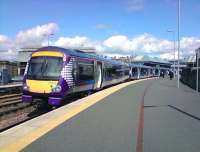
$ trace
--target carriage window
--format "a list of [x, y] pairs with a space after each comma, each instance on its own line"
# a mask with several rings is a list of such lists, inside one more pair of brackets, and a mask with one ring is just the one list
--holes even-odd
[[137, 76], [138, 72], [138, 69], [136, 68], [132, 68], [132, 74], [133, 76]]
[[82, 63], [78, 63], [78, 70], [79, 76], [79, 80], [92, 80], [94, 77], [94, 73], [93, 64]]
[[125, 70], [125, 75], [129, 75], [129, 69], [127, 67]]

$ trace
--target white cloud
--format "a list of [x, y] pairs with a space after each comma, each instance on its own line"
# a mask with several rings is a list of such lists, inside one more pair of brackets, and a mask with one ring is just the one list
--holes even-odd
[[139, 55], [135, 57], [134, 60], [139, 61], [141, 61], [142, 60], [144, 56], [143, 55]]
[[61, 37], [56, 41], [54, 43], [55, 46], [58, 46], [66, 48], [73, 48], [77, 49], [84, 48], [90, 48], [95, 49], [98, 53], [102, 54], [105, 53], [106, 48], [101, 43], [101, 42], [94, 40], [89, 39], [88, 37], [82, 36], [77, 36], [73, 37]]
[[[116, 35], [111, 37], [104, 41], [103, 45], [106, 46], [108, 53], [119, 53], [127, 55], [128, 53], [129, 55], [136, 54], [145, 54], [158, 56], [164, 59], [170, 59], [174, 58], [174, 53], [173, 42], [165, 39], [161, 39], [154, 36], [150, 34], [144, 33], [144, 34], [131, 38], [126, 37], [128, 36], [122, 35]], [[181, 50], [180, 56], [182, 57], [184, 56], [193, 54], [195, 49], [199, 47], [200, 47], [200, 38], [194, 37], [183, 37], [180, 42], [181, 46], [180, 50]], [[176, 57], [177, 59], [177, 54]]]
[[87, 48], [85, 47], [89, 48], [88, 47], [94, 48], [92, 47], [96, 48], [96, 46], [99, 47], [96, 42], [92, 41], [87, 37], [83, 36], [77, 36], [73, 37], [61, 37], [56, 41], [55, 41], [54, 45], [57, 46], [68, 48]]
[[15, 40], [12, 40], [8, 38], [8, 37], [4, 35], [0, 35], [0, 50], [3, 50], [1, 51], [0, 52], [0, 59], [3, 60], [11, 60], [15, 59], [17, 55], [17, 51], [21, 48], [30, 47], [40, 47], [44, 44], [47, 43], [47, 35], [49, 35], [56, 32], [58, 29], [58, 25], [55, 23], [50, 23], [43, 25], [34, 27], [30, 29], [24, 31], [20, 31], [16, 36]]
[[[170, 52], [172, 53], [165, 53], [160, 55], [160, 58], [163, 59], [174, 60], [174, 52]], [[175, 58], [177, 59], [177, 52]]]
[[131, 12], [134, 11], [139, 11], [143, 9], [144, 5], [144, 0], [128, 0], [127, 5], [127, 10]]
[[144, 33], [144, 34], [131, 38], [126, 37], [128, 36], [123, 35], [119, 35], [113, 36], [104, 41], [104, 45], [109, 48], [113, 51], [121, 51], [121, 53], [128, 53], [134, 51], [134, 52], [143, 53], [155, 53], [164, 52], [169, 50], [172, 44], [172, 42], [165, 40], [159, 39], [150, 34]]
[[17, 34], [15, 42], [15, 45], [21, 48], [26, 47], [38, 47], [43, 46], [41, 45], [45, 43], [43, 42], [48, 40], [47, 39], [48, 35], [53, 34], [58, 31], [58, 25], [55, 23], [50, 23], [43, 25], [34, 27], [25, 31], [21, 31]]
[[[141, 55], [156, 56], [165, 59], [173, 59], [173, 42], [166, 39], [162, 39], [153, 35], [148, 33], [143, 34], [132, 37], [129, 37], [125, 35], [114, 35], [109, 37], [103, 41], [93, 40], [86, 36], [63, 37], [63, 36], [55, 40], [50, 43], [52, 45], [68, 48], [92, 48], [96, 49], [98, 53], [110, 56], [116, 56], [125, 55], [123, 56], [132, 55]], [[0, 52], [0, 55], [6, 58], [12, 58], [16, 55], [17, 49], [25, 47], [39, 47], [47, 45], [47, 35], [54, 33], [58, 30], [58, 26], [55, 22], [43, 25], [34, 27], [30, 29], [24, 31], [20, 31], [16, 36], [15, 40], [10, 39], [4, 35], [0, 35], [0, 50], [10, 50], [8, 51]], [[196, 48], [200, 47], [200, 37], [181, 37], [181, 57], [193, 54]]]
[[128, 52], [135, 49], [134, 46], [133, 42], [132, 44], [131, 42], [128, 38], [127, 36], [121, 35], [115, 35], [117, 36], [112, 36], [103, 42], [103, 45], [112, 50], [109, 50], [113, 52], [119, 51]]
[[17, 56], [17, 51], [16, 50], [12, 50], [10, 49], [6, 51], [0, 51], [0, 60], [15, 60]]
[[[193, 55], [196, 49], [200, 47], [200, 38], [194, 37], [182, 37], [180, 41], [180, 58], [184, 58], [182, 57]], [[174, 58], [174, 50], [169, 51], [171, 50], [168, 51], [168, 52], [161, 54], [160, 53], [160, 58], [165, 59], [173, 60]], [[176, 49], [175, 56], [176, 60], [178, 58], [177, 43], [176, 41]]]
[[107, 29], [111, 28], [111, 25], [107, 24], [103, 24], [101, 23], [99, 24], [98, 24], [94, 27], [97, 29]]
[[189, 54], [193, 53], [195, 49], [198, 49], [196, 48], [200, 47], [200, 38], [194, 37], [182, 37], [180, 43], [181, 49], [185, 52], [183, 53]]
[[13, 43], [12, 40], [10, 40], [7, 36], [3, 35], [0, 35], [0, 50], [3, 51], [4, 51], [13, 47]]
[[4, 35], [0, 35], [0, 60], [12, 60], [16, 58], [17, 52], [15, 48], [14, 47], [13, 41], [6, 36]]

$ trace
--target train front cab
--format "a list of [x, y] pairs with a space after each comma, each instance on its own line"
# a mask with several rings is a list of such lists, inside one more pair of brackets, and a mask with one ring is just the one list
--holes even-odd
[[22, 101], [31, 103], [35, 101], [36, 100], [41, 100], [42, 98], [42, 102], [47, 101], [49, 104], [54, 105], [59, 105], [61, 102], [61, 97], [63, 94], [63, 81], [60, 77], [62, 68], [65, 63], [64, 61], [63, 63], [63, 56], [64, 54], [60, 52], [41, 51], [39, 52], [34, 52], [32, 55], [30, 60], [28, 61], [24, 76], [23, 85], [23, 90]]

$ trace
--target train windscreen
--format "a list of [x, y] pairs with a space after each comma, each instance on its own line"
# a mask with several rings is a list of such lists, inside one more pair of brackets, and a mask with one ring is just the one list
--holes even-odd
[[63, 59], [60, 57], [47, 57], [41, 56], [43, 57], [34, 57], [30, 60], [28, 69], [27, 73], [27, 77], [28, 79], [37, 80], [58, 80], [60, 75], [63, 63]]

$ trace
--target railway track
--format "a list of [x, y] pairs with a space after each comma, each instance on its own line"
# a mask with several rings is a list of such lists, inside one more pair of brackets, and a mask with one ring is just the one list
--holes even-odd
[[21, 99], [21, 97], [22, 93], [18, 93], [14, 94], [4, 95], [0, 96], [0, 104], [3, 103], [7, 102]]
[[26, 106], [24, 105], [26, 104], [22, 103], [21, 96], [22, 94], [20, 93], [18, 94], [12, 94], [1, 96], [0, 97], [0, 116], [3, 116], [5, 114], [16, 111], [16, 110], [21, 109]]
[[4, 116], [17, 111], [20, 110], [22, 110], [30, 106], [30, 104], [22, 103], [21, 96], [22, 94], [20, 93], [18, 94], [12, 94], [1, 96], [0, 97], [0, 117]]
[[[0, 96], [0, 132], [4, 131], [10, 128], [20, 124], [24, 122], [34, 118], [51, 111], [52, 109], [48, 107], [40, 107], [36, 108], [32, 105], [28, 103], [23, 103], [21, 99], [21, 93], [17, 94], [12, 94], [8, 95]], [[66, 103], [64, 104], [67, 104], [81, 98], [86, 96], [86, 94], [81, 94], [78, 96], [70, 96], [66, 99]]]
[[0, 96], [0, 132], [13, 126], [14, 125], [18, 124], [29, 119], [31, 118], [27, 116], [32, 110], [33, 112], [33, 106], [27, 103], [23, 103], [21, 99], [21, 97], [22, 93], [14, 93], [16, 94], [12, 94]]
[[18, 111], [21, 111], [33, 105], [28, 104], [25, 104], [21, 102], [11, 102], [9, 103], [4, 105], [0, 105], [0, 117], [7, 115], [11, 113], [14, 113]]

